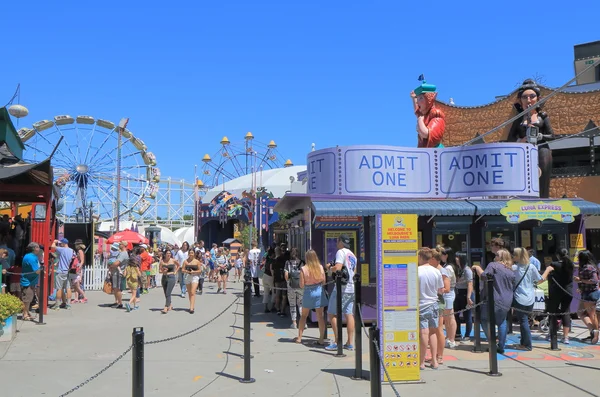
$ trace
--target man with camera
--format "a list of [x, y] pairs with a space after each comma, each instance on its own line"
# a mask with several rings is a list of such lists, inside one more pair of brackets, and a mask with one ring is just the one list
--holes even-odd
[[[354, 349], [352, 342], [354, 338], [355, 325], [353, 311], [355, 296], [353, 279], [357, 264], [357, 259], [354, 253], [350, 249], [350, 238], [345, 235], [340, 235], [337, 242], [337, 246], [338, 250], [336, 254], [335, 261], [326, 265], [326, 269], [333, 273], [340, 272], [342, 279], [342, 314], [346, 317], [348, 339], [346, 344], [344, 344], [344, 348], [350, 350]], [[328, 308], [328, 315], [335, 337], [334, 341], [324, 349], [332, 351], [337, 350], [337, 342], [338, 338], [337, 331], [337, 289], [335, 286], [330, 297]]]

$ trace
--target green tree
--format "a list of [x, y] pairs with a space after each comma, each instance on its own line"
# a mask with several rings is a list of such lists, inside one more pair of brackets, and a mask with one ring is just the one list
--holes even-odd
[[183, 215], [183, 220], [192, 220], [194, 219], [192, 214], [187, 214]]
[[[257, 229], [254, 227], [250, 228], [249, 224], [244, 224], [240, 223], [239, 226], [240, 235], [239, 239], [242, 243], [245, 248], [250, 248], [253, 241], [257, 241], [258, 237]], [[252, 229], [252, 234], [250, 234], [250, 229]]]

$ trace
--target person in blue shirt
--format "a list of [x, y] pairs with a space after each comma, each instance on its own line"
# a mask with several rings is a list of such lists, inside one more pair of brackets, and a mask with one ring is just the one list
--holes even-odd
[[539, 271], [537, 272], [541, 272], [541, 262], [534, 256], [534, 252], [532, 248], [531, 250], [531, 247], [528, 247], [527, 250], [529, 257], [529, 263], [533, 266]]
[[39, 245], [32, 241], [26, 248], [26, 253], [22, 261], [22, 274], [20, 283], [22, 292], [22, 300], [24, 304], [23, 313], [23, 320], [32, 320], [29, 310], [35, 295], [35, 290], [38, 284], [39, 280], [40, 267], [38, 257], [40, 249]]

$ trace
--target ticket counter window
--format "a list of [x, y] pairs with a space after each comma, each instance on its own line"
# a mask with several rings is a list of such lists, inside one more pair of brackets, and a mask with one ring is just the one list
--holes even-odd
[[[441, 245], [447, 248], [451, 248], [453, 253], [460, 251], [464, 252], [468, 252], [468, 234], [459, 232], [435, 232], [435, 238], [436, 246]], [[449, 260], [453, 260], [452, 256]]]
[[557, 231], [541, 230], [534, 232], [534, 250], [536, 258], [541, 262], [541, 269], [542, 271], [554, 261], [558, 261], [557, 252], [562, 248], [566, 248], [566, 234]]
[[500, 240], [504, 242], [504, 248], [511, 250], [515, 246], [514, 237], [514, 232], [509, 230], [495, 230], [493, 231], [486, 231], [485, 234], [485, 265], [486, 265], [494, 260], [495, 256], [492, 249], [492, 242], [497, 242]]

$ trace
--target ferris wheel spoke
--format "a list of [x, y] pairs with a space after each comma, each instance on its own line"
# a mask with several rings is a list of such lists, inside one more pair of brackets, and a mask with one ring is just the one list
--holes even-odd
[[211, 163], [207, 163], [209, 167], [213, 169], [217, 174], [217, 175], [220, 173], [230, 179], [234, 179], [237, 177], [236, 176], [232, 174], [227, 170], [224, 168], [225, 162], [223, 162], [216, 166]]
[[122, 185], [121, 188], [126, 191], [132, 194], [137, 197], [140, 197], [144, 194], [141, 194], [132, 190], [128, 187]]
[[[76, 156], [72, 149], [68, 139], [65, 139], [64, 141], [69, 151], [73, 157], [74, 162], [78, 163], [80, 159]], [[65, 135], [61, 129], [55, 124], [56, 129], [57, 129], [60, 134], [60, 135], [65, 136]], [[77, 142], [79, 142], [78, 134], [76, 129], [77, 138]]]
[[124, 156], [122, 154], [122, 159], [126, 159], [134, 156], [137, 155], [141, 154], [141, 151], [136, 151], [138, 152], [133, 152]]
[[148, 167], [147, 165], [131, 165], [129, 166], [121, 167], [122, 170], [139, 169], [144, 169]]
[[104, 146], [112, 136], [112, 134], [115, 130], [111, 130], [111, 133], [107, 134], [107, 136], [106, 137], [100, 146], [97, 150], [97, 151], [92, 157], [90, 160], [90, 162], [91, 164], [96, 157], [102, 150]]
[[[54, 149], [54, 147], [57, 145], [52, 144], [44, 135], [39, 132], [36, 131], [36, 136], [38, 136], [43, 139]], [[68, 156], [66, 156], [64, 152], [61, 150], [60, 145], [59, 145], [56, 150], [58, 152], [62, 154], [64, 159], [66, 160], [70, 157]], [[74, 165], [74, 163], [71, 164]]]
[[36, 151], [37, 151], [43, 154], [46, 158], [50, 157], [50, 155], [44, 151], [40, 149], [39, 148], [26, 143], [25, 142], [25, 147], [30, 149], [35, 152]]
[[86, 151], [86, 154], [84, 159], [84, 163], [87, 164], [88, 159], [90, 151], [90, 150], [92, 147], [93, 138], [96, 130], [96, 123], [94, 123], [91, 130], [90, 129], [89, 140], [89, 144]]
[[112, 158], [109, 154], [107, 154], [105, 159], [100, 160], [94, 165], [99, 166], [114, 165], [116, 162], [116, 160]]
[[[237, 155], [235, 155], [230, 157], [231, 160], [235, 170], [238, 174], [238, 176], [241, 176], [245, 174], [243, 170], [243, 168], [239, 162]], [[236, 166], [237, 164], [237, 168]]]

